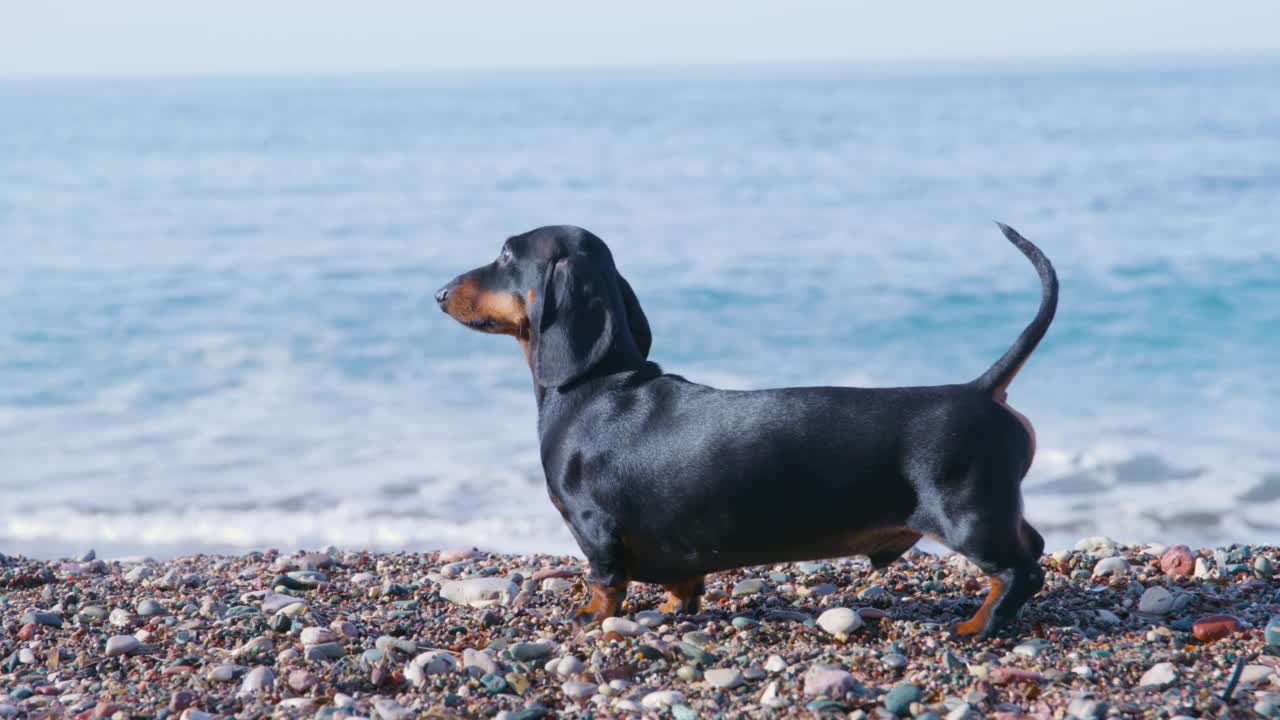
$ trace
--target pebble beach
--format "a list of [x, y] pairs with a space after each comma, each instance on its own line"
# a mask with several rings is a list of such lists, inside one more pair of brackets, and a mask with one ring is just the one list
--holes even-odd
[[1043, 557], [1047, 582], [1010, 633], [988, 640], [955, 639], [947, 629], [976, 610], [987, 583], [965, 559], [914, 551], [881, 572], [861, 558], [762, 567], [711, 576], [701, 614], [674, 617], [657, 612], [661, 589], [634, 584], [622, 616], [583, 630], [565, 620], [584, 595], [585, 563], [571, 556], [489, 554], [471, 548], [419, 553], [374, 553], [333, 548], [289, 554], [271, 551], [231, 556], [198, 555], [165, 561], [99, 559], [91, 552], [70, 560], [43, 561], [0, 555], [0, 718], [339, 718], [494, 717], [518, 720], [546, 717], [760, 718], [765, 717], [921, 718], [1280, 717], [1280, 554], [1275, 547], [1125, 546], [1099, 536]]

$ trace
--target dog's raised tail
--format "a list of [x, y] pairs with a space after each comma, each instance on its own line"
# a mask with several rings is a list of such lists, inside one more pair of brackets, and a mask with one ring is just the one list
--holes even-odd
[[1058, 279], [1052, 264], [1039, 248], [1012, 228], [997, 221], [998, 226], [1008, 240], [1022, 252], [1033, 264], [1039, 275], [1042, 287], [1041, 301], [1037, 314], [1009, 349], [982, 375], [973, 384], [991, 393], [999, 400], [1003, 400], [1008, 386], [1044, 336], [1055, 314], [1058, 300]]

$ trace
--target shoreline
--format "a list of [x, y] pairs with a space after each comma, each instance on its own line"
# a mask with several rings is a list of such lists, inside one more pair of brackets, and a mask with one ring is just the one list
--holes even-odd
[[633, 585], [622, 618], [583, 632], [562, 620], [583, 597], [584, 562], [572, 556], [491, 554], [468, 549], [421, 553], [344, 551], [187, 556], [165, 561], [40, 561], [0, 555], [0, 717], [296, 717], [300, 718], [535, 717], [767, 717], [783, 716], [973, 718], [1220, 715], [1233, 673], [1229, 712], [1280, 717], [1280, 551], [1274, 546], [1233, 546], [1219, 550], [1124, 546], [1090, 537], [1073, 549], [1045, 555], [1046, 583], [1008, 634], [973, 642], [951, 638], [946, 626], [973, 613], [986, 590], [986, 581], [963, 558], [913, 552], [881, 572], [859, 558], [753, 568], [712, 575], [700, 615], [672, 617], [655, 612], [662, 593], [653, 586]]

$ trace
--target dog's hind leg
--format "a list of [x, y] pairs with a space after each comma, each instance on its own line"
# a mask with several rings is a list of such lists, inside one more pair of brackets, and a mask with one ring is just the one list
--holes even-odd
[[658, 607], [661, 612], [672, 614], [695, 614], [699, 611], [701, 597], [705, 590], [705, 576], [696, 576], [682, 581], [663, 585], [668, 594], [668, 599]]
[[988, 575], [990, 584], [988, 595], [976, 613], [971, 618], [955, 625], [955, 632], [961, 636], [990, 636], [1014, 620], [1025, 603], [1040, 590], [1044, 582], [1044, 572], [1039, 563], [1039, 551], [1044, 545], [1038, 533], [1018, 517], [1013, 527], [1003, 531], [975, 530], [965, 542], [957, 543], [956, 550], [966, 555]]
[[1042, 588], [1044, 581], [1044, 572], [1039, 563], [1044, 539], [1023, 519], [1019, 485], [1021, 477], [1021, 460], [1016, 468], [1005, 459], [1009, 454], [999, 453], [993, 462], [974, 465], [964, 476], [947, 481], [949, 502], [947, 508], [927, 508], [918, 517], [919, 527], [967, 557], [989, 577], [990, 587], [986, 598], [972, 617], [957, 624], [953, 629], [959, 636], [990, 636], [1013, 620], [1026, 602]]
[[1021, 526], [1024, 541], [1032, 554], [1038, 559], [1043, 555], [1044, 547], [1045, 543], [1043, 537], [1023, 518]]

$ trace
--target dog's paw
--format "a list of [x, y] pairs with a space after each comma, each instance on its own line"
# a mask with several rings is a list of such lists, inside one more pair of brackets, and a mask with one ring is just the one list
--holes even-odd
[[971, 619], [950, 624], [947, 635], [954, 641], [972, 641], [986, 639], [994, 632], [989, 623], [984, 624], [975, 622]]
[[589, 603], [577, 607], [569, 613], [568, 620], [571, 624], [581, 629], [585, 629], [602, 622], [605, 618], [592, 609]]

